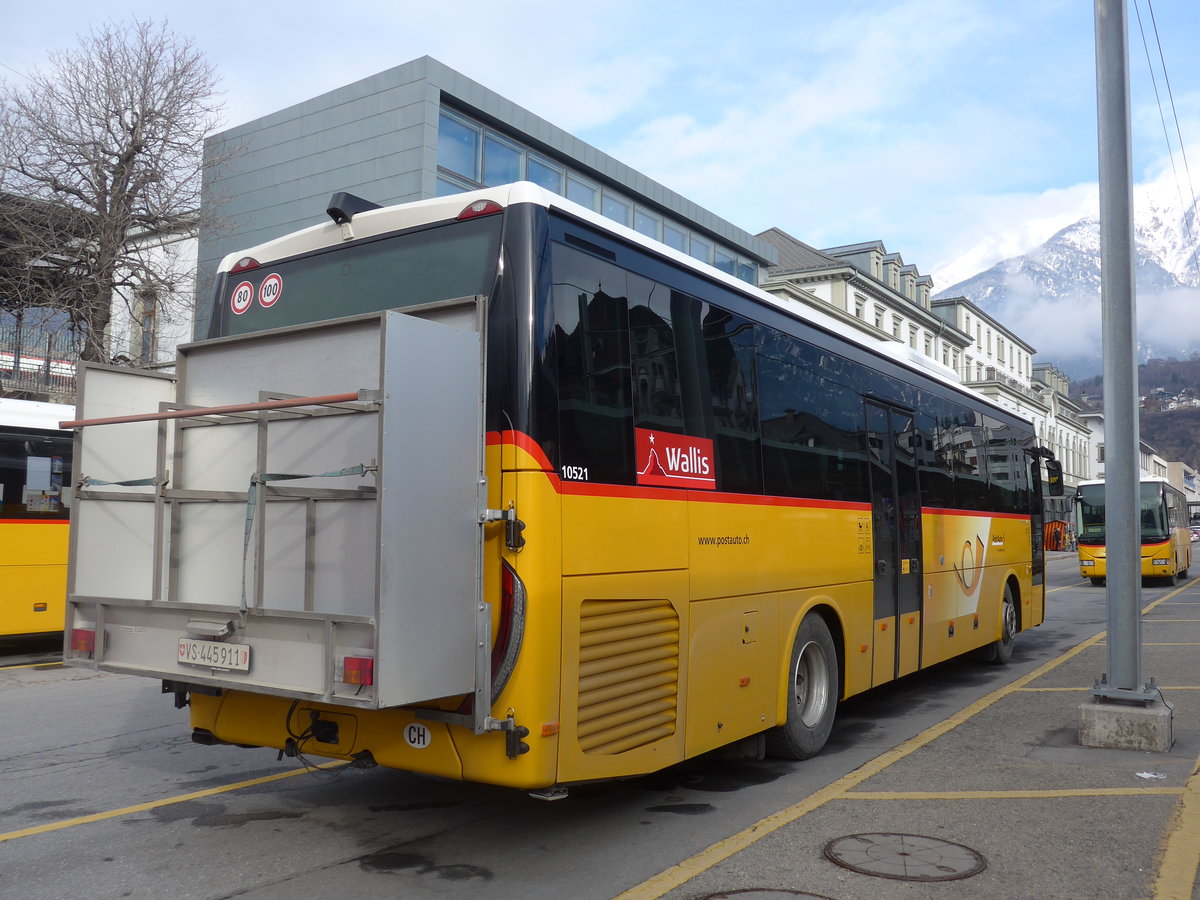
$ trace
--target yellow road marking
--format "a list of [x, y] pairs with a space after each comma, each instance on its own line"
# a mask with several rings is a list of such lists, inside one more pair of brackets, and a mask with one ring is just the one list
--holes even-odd
[[0, 666], [0, 670], [12, 670], [30, 668], [40, 668], [63, 667], [63, 662], [48, 662], [44, 663], [19, 664]]
[[[10, 840], [54, 831], [79, 825], [110, 819], [246, 788], [281, 780], [310, 772], [307, 767], [286, 772], [243, 781], [219, 787], [212, 788], [117, 809], [59, 821], [42, 825], [0, 834], [0, 843]], [[312, 767], [318, 769], [326, 769], [346, 765], [345, 761], [339, 760]]]
[[1185, 793], [1186, 787], [1144, 787], [1140, 788], [1106, 788], [1039, 790], [978, 790], [921, 792], [881, 791], [853, 791], [845, 793], [839, 800], [953, 800], [1085, 798], [1154, 795], [1181, 795]]
[[[1021, 688], [1020, 694], [1061, 694], [1065, 691], [1088, 691], [1093, 690], [1090, 688]], [[1161, 691], [1200, 691], [1200, 685], [1196, 684], [1160, 684], [1156, 687]]]
[[1168, 839], [1161, 858], [1152, 896], [1157, 900], [1188, 900], [1192, 897], [1197, 873], [1200, 868], [1200, 771], [1194, 771], [1184, 791], [1182, 799], [1171, 824], [1168, 828]]
[[1025, 687], [1020, 689], [1019, 693], [1060, 692], [1080, 692], [1092, 690], [1090, 688], [1077, 686], [1069, 687]]

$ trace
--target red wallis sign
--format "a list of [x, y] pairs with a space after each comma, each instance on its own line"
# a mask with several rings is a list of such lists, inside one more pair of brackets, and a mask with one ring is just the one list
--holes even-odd
[[639, 485], [664, 486], [716, 490], [716, 469], [712, 440], [652, 430], [636, 428], [637, 481]]

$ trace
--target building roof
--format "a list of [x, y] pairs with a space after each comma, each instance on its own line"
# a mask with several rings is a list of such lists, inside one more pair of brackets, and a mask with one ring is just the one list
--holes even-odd
[[847, 265], [846, 261], [839, 259], [813, 247], [797, 239], [775, 226], [755, 236], [773, 246], [779, 251], [778, 263], [770, 267], [769, 272], [773, 274], [785, 272]]

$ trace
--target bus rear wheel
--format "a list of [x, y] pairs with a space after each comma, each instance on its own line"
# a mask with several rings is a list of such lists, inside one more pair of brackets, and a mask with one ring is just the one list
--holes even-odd
[[828, 627], [819, 614], [809, 613], [802, 621], [796, 633], [790, 659], [786, 722], [767, 732], [767, 754], [777, 758], [804, 760], [816, 755], [824, 746], [830, 734], [835, 716], [840, 689], [836, 649]]
[[996, 665], [1003, 665], [1008, 663], [1012, 656], [1015, 637], [1018, 630], [1018, 617], [1015, 598], [1011, 583], [1006, 583], [1001, 608], [1001, 635], [997, 640], [983, 648], [983, 660], [988, 663]]

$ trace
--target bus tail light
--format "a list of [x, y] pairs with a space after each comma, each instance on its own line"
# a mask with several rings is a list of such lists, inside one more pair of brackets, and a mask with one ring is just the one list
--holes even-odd
[[522, 581], [507, 563], [502, 563], [500, 608], [496, 640], [492, 650], [492, 700], [500, 695], [511, 675], [522, 643], [526, 612], [526, 590]]
[[94, 629], [78, 628], [73, 628], [71, 634], [71, 647], [72, 651], [82, 654], [94, 654], [96, 634]]
[[[491, 672], [492, 678], [491, 695], [493, 702], [501, 694], [511, 676], [522, 644], [526, 614], [526, 590], [522, 581], [508, 564], [502, 562], [499, 606], [496, 636], [491, 655]], [[458, 707], [457, 712], [467, 714], [473, 710], [475, 697], [468, 695]]]
[[478, 200], [465, 207], [456, 217], [458, 221], [499, 213], [503, 211], [503, 207], [494, 201], [488, 200]]
[[258, 268], [260, 267], [260, 263], [252, 257], [247, 256], [239, 259], [230, 270], [229, 274], [234, 274]]
[[346, 657], [343, 661], [343, 682], [348, 684], [365, 685], [374, 685], [373, 675], [374, 659], [370, 657]]

